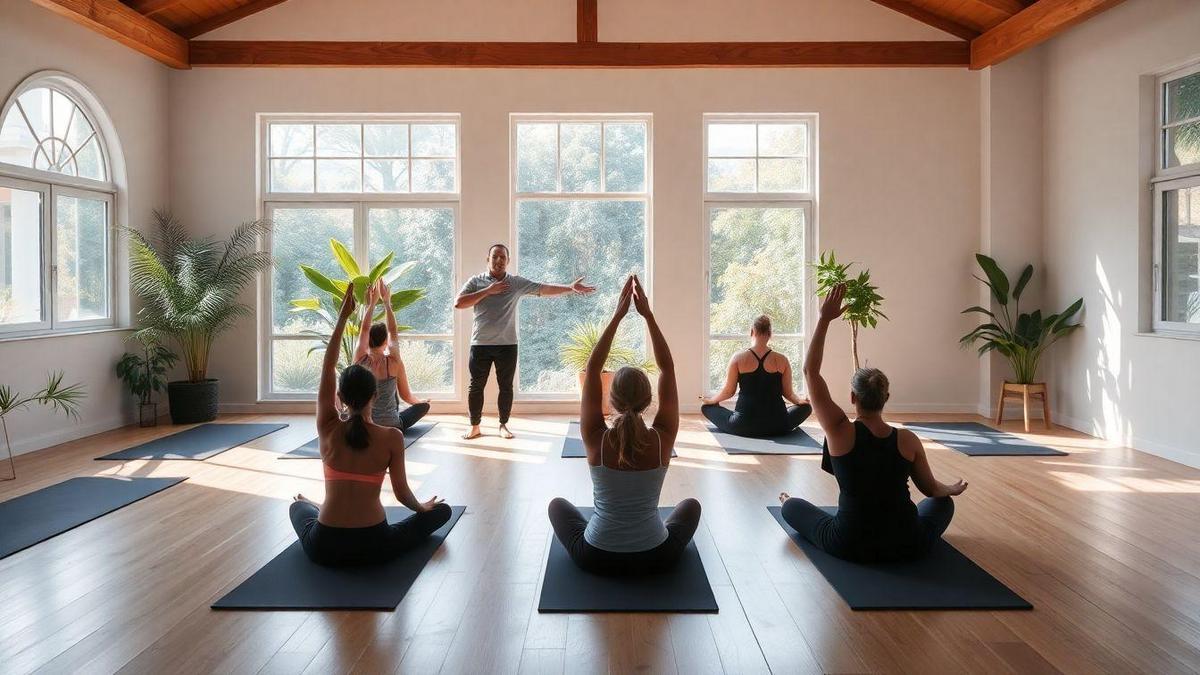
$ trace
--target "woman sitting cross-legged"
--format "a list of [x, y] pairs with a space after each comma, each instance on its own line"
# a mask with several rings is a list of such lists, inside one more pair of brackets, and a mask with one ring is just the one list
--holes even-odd
[[[582, 395], [580, 426], [593, 485], [594, 514], [587, 520], [573, 504], [559, 497], [549, 504], [549, 517], [556, 535], [575, 563], [588, 572], [609, 575], [632, 575], [659, 572], [676, 565], [698, 526], [701, 513], [700, 502], [690, 498], [679, 503], [665, 522], [660, 518], [658, 504], [679, 424], [677, 389], [671, 353], [650, 309], [649, 301], [635, 275], [626, 280], [614, 316], [600, 338], [587, 364]], [[649, 378], [639, 368], [623, 367], [614, 374], [609, 399], [617, 415], [610, 430], [602, 413], [601, 372], [619, 325], [632, 302], [647, 324], [659, 373], [659, 409], [650, 428], [646, 427], [640, 414], [651, 404], [652, 394]]]
[[[858, 411], [853, 423], [832, 399], [820, 371], [826, 335], [830, 323], [846, 310], [841, 304], [846, 288], [838, 285], [824, 300], [806, 359], [804, 372], [813, 408], [826, 437], [822, 467], [835, 475], [840, 491], [837, 514], [832, 516], [805, 500], [781, 494], [783, 520], [816, 546], [835, 557], [858, 562], [886, 562], [920, 558], [936, 544], [954, 516], [952, 496], [961, 494], [968, 486], [964, 481], [949, 486], [935, 480], [920, 439], [911, 431], [893, 428], [882, 420], [882, 410], [889, 397], [888, 381], [882, 372], [872, 368], [859, 369], [851, 380], [851, 402]], [[915, 506], [909, 496], [908, 478], [928, 497]]]
[[[290, 508], [291, 521], [306, 555], [316, 563], [329, 566], [345, 566], [385, 562], [416, 546], [448, 521], [452, 513], [451, 508], [435, 497], [425, 502], [418, 501], [407, 484], [403, 433], [397, 428], [378, 425], [371, 421], [370, 406], [376, 395], [376, 379], [368, 369], [360, 365], [350, 365], [339, 377], [337, 395], [350, 412], [349, 420], [342, 421], [335, 406], [334, 382], [342, 335], [349, 316], [354, 308], [353, 287], [351, 283], [324, 357], [318, 393], [316, 420], [325, 479], [326, 499], [321, 506], [298, 494]], [[417, 513], [401, 522], [389, 525], [380, 497], [383, 480], [390, 470], [392, 490], [398, 500]]]
[[[722, 432], [747, 437], [768, 437], [786, 434], [797, 428], [812, 412], [811, 404], [796, 395], [793, 388], [791, 366], [786, 356], [772, 351], [768, 345], [772, 332], [770, 317], [763, 315], [754, 320], [750, 333], [752, 346], [744, 351], [734, 354], [729, 363], [724, 387], [712, 398], [702, 398], [701, 413]], [[733, 412], [719, 404], [733, 396], [736, 390], [738, 398]], [[785, 400], [793, 404], [785, 407]]]
[[[410, 389], [404, 365], [399, 353], [397, 326], [391, 303], [390, 288], [381, 280], [368, 291], [368, 306], [364, 314], [355, 355], [355, 362], [367, 367], [377, 380], [377, 392], [372, 408], [372, 421], [376, 424], [398, 428], [402, 430], [410, 428], [430, 410], [429, 401], [416, 399]], [[372, 323], [377, 301], [384, 306], [386, 323]], [[410, 405], [400, 411], [397, 396]]]

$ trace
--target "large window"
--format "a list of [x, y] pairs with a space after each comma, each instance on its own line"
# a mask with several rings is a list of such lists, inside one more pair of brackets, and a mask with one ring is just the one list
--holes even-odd
[[458, 217], [458, 116], [442, 116], [303, 119], [293, 117], [263, 116], [263, 214], [273, 222], [268, 245], [277, 263], [263, 296], [272, 320], [262, 327], [271, 349], [262, 361], [261, 390], [268, 399], [312, 399], [319, 379], [320, 343], [311, 332], [328, 332], [328, 326], [303, 312], [293, 313], [289, 301], [318, 295], [299, 267], [302, 263], [338, 279], [346, 276], [329, 249], [333, 238], [352, 251], [360, 267], [369, 268], [392, 252], [394, 268], [412, 262], [412, 269], [396, 281], [393, 288], [424, 288], [426, 297], [398, 313], [397, 322], [404, 327], [399, 346], [413, 392], [438, 399], [456, 396], [452, 317], [455, 247]]
[[1160, 77], [1158, 84], [1158, 127], [1156, 172], [1154, 178], [1155, 258], [1154, 274], [1155, 308], [1154, 329], [1165, 332], [1175, 331], [1200, 335], [1200, 64]]
[[706, 364], [710, 392], [722, 388], [730, 356], [747, 346], [751, 322], [761, 314], [771, 316], [773, 327], [772, 349], [787, 356], [792, 363], [795, 387], [800, 388], [808, 295], [807, 271], [813, 228], [815, 115], [758, 116], [706, 115], [705, 120], [705, 214], [708, 237], [707, 293], [708, 303], [708, 335]]
[[[568, 284], [581, 275], [599, 290], [591, 295], [524, 301], [519, 310], [518, 393], [527, 397], [561, 397], [578, 391], [578, 374], [563, 365], [559, 353], [571, 336], [590, 324], [607, 322], [626, 274], [639, 273], [645, 282], [650, 208], [650, 120], [648, 116], [512, 116], [512, 220], [516, 235], [515, 264], [519, 274], [537, 281]], [[635, 322], [626, 322], [617, 340], [643, 354], [645, 350], [644, 333]]]
[[113, 325], [112, 242], [113, 192], [104, 141], [97, 131], [95, 120], [71, 90], [84, 88], [60, 75], [26, 81], [5, 105], [0, 126], [0, 335], [26, 335]]

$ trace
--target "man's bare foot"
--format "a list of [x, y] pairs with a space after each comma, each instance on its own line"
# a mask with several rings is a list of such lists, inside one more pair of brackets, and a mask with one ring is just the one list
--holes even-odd
[[499, 428], [499, 433], [502, 438], [507, 439], [512, 439], [516, 437], [509, 431], [506, 425], [502, 424]]
[[789, 499], [790, 499], [790, 495], [789, 494], [785, 492], [781, 492], [779, 496], [779, 500], [781, 504], [785, 502]]
[[465, 440], [470, 440], [481, 437], [482, 435], [479, 425], [473, 425], [468, 433], [463, 435], [462, 438]]

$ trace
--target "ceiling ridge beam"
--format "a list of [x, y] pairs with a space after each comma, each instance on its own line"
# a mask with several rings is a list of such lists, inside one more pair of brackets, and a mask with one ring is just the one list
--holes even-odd
[[871, 0], [877, 4], [907, 16], [925, 24], [966, 40], [972, 40], [978, 37], [982, 33], [970, 27], [915, 5], [905, 0]]
[[1009, 58], [1044, 41], [1093, 16], [1119, 4], [1124, 0], [1039, 0], [983, 34], [971, 42], [971, 69], [980, 69], [1000, 63]]
[[577, 42], [598, 42], [598, 17], [597, 0], [577, 0]]
[[189, 40], [282, 3], [287, 0], [253, 0], [248, 3], [223, 13], [180, 28], [179, 33]]
[[185, 69], [189, 67], [187, 40], [169, 29], [115, 0], [30, 0], [35, 4], [39, 5], [173, 68]]
[[125, 4], [142, 15], [149, 16], [180, 4], [186, 0], [128, 0]]

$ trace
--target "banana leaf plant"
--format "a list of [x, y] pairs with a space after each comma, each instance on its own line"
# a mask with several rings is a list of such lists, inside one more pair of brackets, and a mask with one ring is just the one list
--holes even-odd
[[[341, 345], [340, 368], [350, 364], [358, 341], [368, 289], [381, 279], [389, 286], [416, 266], [415, 260], [393, 268], [394, 253], [390, 253], [364, 273], [350, 251], [338, 240], [332, 238], [329, 242], [333, 257], [347, 276], [343, 279], [333, 279], [312, 267], [303, 264], [298, 267], [318, 292], [317, 296], [290, 300], [290, 312], [315, 319], [325, 330], [304, 329], [301, 333], [319, 339], [323, 346], [311, 348], [309, 353], [326, 349], [347, 289], [352, 281], [357, 305], [344, 330]], [[391, 291], [391, 303], [394, 314], [425, 297], [425, 290], [420, 287]], [[378, 306], [371, 322], [383, 320], [385, 312], [382, 306]], [[411, 326], [396, 326], [399, 332], [411, 330]]]
[[879, 309], [884, 299], [878, 292], [877, 286], [871, 284], [870, 270], [863, 270], [855, 277], [850, 276], [849, 269], [854, 263], [837, 263], [835, 252], [831, 250], [820, 254], [816, 269], [817, 296], [824, 299], [834, 287], [840, 284], [846, 284], [844, 300], [847, 310], [841, 317], [850, 324], [853, 360], [855, 369], [860, 368], [860, 363], [857, 340], [860, 328], [875, 328], [880, 318], [885, 320], [889, 318]]
[[1078, 299], [1063, 312], [1044, 316], [1040, 309], [1030, 313], [1021, 313], [1019, 307], [1020, 298], [1034, 272], [1033, 265], [1027, 265], [1013, 286], [1006, 274], [992, 258], [978, 253], [976, 259], [986, 278], [974, 277], [990, 289], [992, 298], [999, 309], [995, 312], [980, 306], [967, 307], [962, 313], [976, 313], [984, 315], [989, 320], [960, 338], [960, 346], [967, 347], [982, 343], [978, 348], [979, 356], [995, 350], [1007, 358], [1013, 369], [1018, 384], [1035, 384], [1040, 360], [1045, 351], [1055, 342], [1079, 328], [1081, 324], [1068, 322], [1083, 308], [1083, 298]]
[[[594, 349], [605, 329], [605, 324], [598, 322], [584, 322], [574, 325], [566, 340], [559, 348], [560, 363], [574, 372], [583, 373]], [[618, 334], [611, 347], [603, 371], [614, 371], [625, 366], [638, 368], [650, 374], [656, 373], [658, 369], [656, 364], [652, 359], [644, 358]]]

